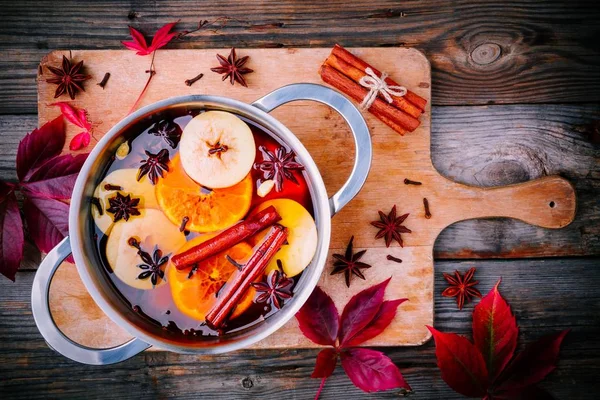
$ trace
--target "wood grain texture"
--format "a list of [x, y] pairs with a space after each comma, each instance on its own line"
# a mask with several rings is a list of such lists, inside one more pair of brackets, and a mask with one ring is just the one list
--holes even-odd
[[150, 35], [165, 22], [181, 20], [178, 30], [192, 30], [201, 18], [213, 21], [225, 17], [210, 27], [169, 46], [174, 48], [267, 47], [328, 47], [337, 42], [349, 47], [390, 46], [416, 47], [424, 52], [433, 64], [433, 105], [441, 105], [539, 102], [552, 103], [575, 102], [598, 102], [600, 95], [600, 54], [597, 44], [599, 11], [594, 0], [567, 2], [557, 0], [540, 2], [535, 0], [487, 1], [456, 1], [434, 0], [425, 2], [353, 1], [350, 8], [347, 1], [243, 1], [222, 3], [204, 0], [191, 3], [180, 0], [159, 3], [143, 2], [100, 1], [83, 3], [65, 0], [49, 2], [3, 0], [0, 4], [3, 22], [0, 26], [0, 90], [0, 113], [34, 113], [36, 108], [36, 90], [27, 84], [35, 77], [39, 59], [51, 49], [121, 49], [120, 41], [128, 39], [127, 25], [133, 25]]
[[[385, 332], [364, 345], [420, 345], [431, 336], [424, 326], [433, 322], [432, 278], [433, 270], [433, 243], [444, 228], [460, 220], [502, 216], [515, 218], [543, 227], [562, 228], [573, 220], [576, 204], [573, 187], [564, 179], [556, 176], [494, 189], [457, 184], [441, 176], [433, 167], [430, 156], [430, 105], [420, 118], [421, 126], [406, 136], [399, 135], [368, 112], [364, 113], [373, 141], [373, 161], [368, 179], [359, 194], [333, 219], [329, 258], [319, 283], [341, 310], [353, 294], [373, 284], [393, 277], [386, 291], [387, 299], [408, 298], [409, 302], [402, 305], [404, 313], [395, 319]], [[321, 83], [314, 66], [320, 64], [331, 51], [326, 48], [310, 49], [238, 49], [238, 54], [251, 57], [248, 66], [256, 71], [246, 77], [250, 87], [228, 86], [217, 74], [209, 73], [196, 88], [184, 85], [190, 70], [207, 71], [214, 63], [211, 59], [215, 52], [227, 54], [225, 50], [166, 50], [157, 54], [154, 63], [157, 73], [141, 101], [140, 107], [168, 97], [193, 93], [222, 95], [249, 102], [279, 87], [296, 82]], [[277, 109], [273, 114], [301, 140], [315, 160], [330, 195], [346, 181], [353, 163], [348, 153], [352, 146], [351, 136], [341, 117], [323, 105], [307, 102], [294, 102]], [[99, 80], [106, 70], [111, 72], [111, 88], [90, 87], [77, 97], [76, 104], [86, 109], [94, 124], [95, 137], [99, 138], [126, 114], [147, 77], [138, 73], [148, 68], [147, 60], [128, 51], [82, 51], [71, 52], [75, 60], [84, 59], [90, 63], [87, 72]], [[389, 72], [391, 77], [401, 77], [401, 84], [430, 101], [430, 76], [429, 63], [423, 54], [413, 49], [395, 49], [359, 48], [351, 50], [364, 60], [378, 60], [378, 67]], [[53, 283], [56, 301], [54, 306], [66, 309], [55, 321], [76, 342], [89, 346], [99, 342], [105, 347], [115, 345], [109, 329], [103, 332], [95, 327], [80, 322], [91, 300], [82, 296], [67, 309], [63, 297], [68, 296], [82, 284], [57, 278]], [[355, 235], [355, 246], [369, 250], [362, 260], [377, 267], [369, 270], [366, 281], [355, 280], [348, 290], [340, 276], [330, 276], [332, 253], [342, 254], [350, 235]], [[377, 209], [386, 212], [398, 204], [400, 214], [411, 213], [405, 224], [413, 233], [403, 236], [404, 248], [393, 246], [386, 248], [383, 241], [374, 239], [376, 230], [357, 227], [370, 227], [369, 222], [377, 219]], [[56, 51], [41, 60], [42, 72], [38, 78], [39, 120], [41, 124], [56, 117], [59, 109], [49, 106], [54, 100], [55, 86], [46, 82], [47, 66], [59, 64], [65, 52]], [[314, 343], [304, 338], [295, 322], [291, 321], [275, 334], [255, 345], [262, 348], [314, 347]], [[397, 184], [406, 175], [424, 183], [420, 186]], [[291, 67], [274, 76], [270, 71], [282, 61]], [[423, 209], [424, 197], [433, 208], [431, 220], [425, 217]], [[405, 261], [401, 266], [385, 258], [384, 253], [391, 254]], [[73, 125], [68, 131], [68, 137], [79, 132]], [[330, 138], [324, 146], [323, 137]], [[337, 168], [330, 167], [335, 160]]]
[[[57, 354], [48, 348], [37, 330], [30, 311], [29, 298], [33, 272], [18, 272], [16, 283], [0, 280], [0, 393], [3, 399], [24, 398], [106, 398], [108, 391], [112, 397], [149, 399], [167, 397], [221, 399], [279, 399], [283, 394], [290, 399], [314, 398], [319, 382], [310, 378], [317, 350], [247, 350], [224, 355], [206, 357], [159, 352], [147, 352], [118, 365], [98, 367], [80, 365]], [[497, 260], [470, 262], [442, 261], [435, 265], [435, 327], [446, 332], [456, 332], [470, 337], [472, 303], [458, 312], [454, 300], [439, 295], [446, 285], [441, 272], [465, 271], [472, 266], [478, 267], [475, 277], [480, 281], [479, 288], [485, 295], [499, 278], [503, 279], [500, 289], [511, 305], [520, 327], [519, 348], [545, 334], [571, 328], [562, 348], [558, 368], [541, 384], [558, 399], [594, 399], [600, 356], [600, 317], [594, 310], [600, 306], [600, 276], [596, 268], [600, 260], [596, 258], [540, 260]], [[434, 345], [430, 342], [422, 347], [381, 349], [397, 364], [415, 391], [411, 399], [463, 399], [445, 385], [435, 364]], [[331, 379], [327, 380], [322, 399], [397, 399], [395, 392], [368, 395], [354, 388], [339, 365]]]
[[[462, 183], [487, 187], [512, 184], [554, 174], [562, 175], [575, 185], [579, 206], [575, 221], [564, 229], [556, 230], [543, 229], [510, 219], [495, 219], [463, 221], [446, 228], [437, 239], [434, 249], [435, 259], [453, 259], [501, 257], [505, 258], [586, 255], [600, 254], [600, 204], [596, 201], [600, 194], [600, 147], [589, 141], [600, 118], [600, 105], [511, 105], [511, 106], [463, 107], [435, 107], [432, 116], [431, 151], [434, 166], [443, 175]], [[14, 159], [18, 142], [25, 134], [37, 126], [37, 116], [0, 116], [0, 126], [3, 138], [0, 144], [0, 179], [15, 181]], [[22, 268], [37, 268], [38, 256]], [[36, 255], [33, 246], [25, 254]]]

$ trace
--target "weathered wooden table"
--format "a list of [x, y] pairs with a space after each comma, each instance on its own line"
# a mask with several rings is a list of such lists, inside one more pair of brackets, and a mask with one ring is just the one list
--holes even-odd
[[[472, 304], [459, 312], [453, 300], [439, 296], [445, 285], [441, 273], [476, 266], [481, 291], [486, 293], [499, 277], [503, 277], [502, 292], [512, 305], [521, 329], [520, 346], [550, 332], [571, 328], [563, 347], [559, 367], [541, 384], [559, 399], [596, 399], [600, 364], [600, 154], [600, 53], [598, 44], [600, 12], [593, 1], [427, 1], [402, 4], [391, 1], [268, 2], [252, 1], [233, 3], [206, 1], [189, 2], [102, 1], [88, 3], [71, 1], [0, 1], [0, 179], [17, 180], [14, 161], [18, 140], [37, 126], [35, 77], [39, 60], [51, 49], [121, 48], [120, 41], [128, 38], [128, 23], [151, 33], [164, 23], [180, 19], [180, 29], [193, 29], [200, 19], [229, 18], [170, 46], [177, 48], [244, 47], [325, 47], [338, 42], [346, 46], [408, 46], [420, 49], [430, 58], [433, 70], [432, 160], [441, 173], [457, 181], [482, 186], [503, 185], [557, 173], [571, 180], [576, 187], [579, 207], [576, 220], [564, 230], [543, 230], [512, 220], [482, 220], [461, 222], [445, 230], [436, 242], [435, 308], [437, 329], [470, 335]], [[31, 285], [40, 256], [31, 243], [15, 284], [0, 277], [0, 398], [110, 397], [129, 398], [312, 398], [320, 382], [310, 378], [317, 350], [244, 351], [212, 358], [149, 351], [116, 366], [90, 367], [77, 364], [49, 350], [35, 327], [30, 308]], [[413, 387], [416, 399], [460, 399], [445, 385], [436, 366], [433, 342], [417, 348], [386, 349]], [[355, 389], [339, 367], [323, 391], [322, 398], [393, 398], [394, 393], [369, 396]]]

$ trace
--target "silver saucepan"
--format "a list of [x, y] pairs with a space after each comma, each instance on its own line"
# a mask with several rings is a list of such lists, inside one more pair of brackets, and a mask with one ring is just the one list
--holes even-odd
[[[69, 214], [69, 235], [44, 258], [36, 274], [32, 289], [32, 311], [38, 328], [50, 347], [66, 357], [81, 363], [99, 365], [115, 363], [125, 360], [152, 346], [180, 353], [213, 354], [241, 349], [269, 336], [294, 316], [307, 299], [318, 282], [326, 262], [331, 232], [331, 217], [343, 208], [359, 191], [365, 182], [371, 165], [372, 153], [371, 141], [368, 128], [361, 114], [349, 100], [334, 90], [315, 84], [294, 84], [278, 89], [250, 104], [219, 96], [192, 95], [166, 99], [139, 109], [115, 125], [93, 149], [82, 168], [74, 187]], [[118, 295], [98, 258], [91, 235], [93, 222], [90, 216], [90, 200], [97, 184], [102, 178], [101, 173], [118, 146], [125, 141], [124, 134], [132, 126], [149, 119], [161, 111], [192, 108], [228, 111], [249, 119], [273, 134], [292, 148], [305, 168], [306, 177], [313, 203], [314, 215], [318, 233], [318, 247], [312, 262], [303, 273], [297, 285], [294, 297], [278, 312], [259, 324], [218, 337], [208, 337], [185, 342], [168, 337], [162, 329], [134, 312]], [[268, 113], [279, 106], [295, 100], [312, 100], [328, 105], [342, 115], [351, 128], [356, 149], [354, 166], [348, 180], [336, 194], [328, 198], [321, 174], [307, 150], [290, 130]], [[80, 277], [90, 295], [107, 316], [135, 338], [123, 344], [109, 349], [94, 349], [77, 344], [65, 336], [55, 324], [49, 309], [49, 290], [51, 280], [60, 263], [71, 254], [73, 255]]]

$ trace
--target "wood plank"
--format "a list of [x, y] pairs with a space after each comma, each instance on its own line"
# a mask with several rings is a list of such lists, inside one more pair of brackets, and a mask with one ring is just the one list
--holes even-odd
[[[283, 391], [292, 399], [312, 398], [318, 387], [319, 381], [310, 378], [317, 350], [277, 350], [243, 351], [217, 356], [180, 355], [166, 352], [147, 352], [118, 365], [101, 367], [84, 366], [70, 361], [48, 349], [38, 332], [31, 315], [29, 302], [33, 271], [18, 272], [16, 283], [0, 280], [0, 373], [0, 391], [3, 399], [22, 398], [32, 399], [54, 397], [103, 397], [108, 393], [115, 397], [128, 398], [149, 398], [166, 397], [197, 398], [202, 395], [212, 399], [246, 398], [279, 399]], [[519, 348], [544, 334], [571, 328], [562, 349], [558, 368], [542, 384], [558, 399], [596, 399], [597, 367], [600, 362], [600, 317], [595, 311], [600, 303], [600, 275], [596, 273], [598, 258], [544, 260], [496, 260], [472, 262], [442, 261], [435, 264], [435, 327], [443, 331], [470, 335], [472, 304], [459, 312], [453, 300], [440, 296], [446, 285], [441, 273], [477, 266], [476, 278], [480, 280], [479, 289], [486, 294], [498, 279], [502, 277], [501, 291], [510, 303], [520, 326]], [[398, 365], [415, 391], [414, 399], [463, 399], [450, 390], [441, 379], [435, 363], [433, 343], [429, 342], [425, 346], [383, 349]], [[394, 393], [367, 395], [352, 386], [339, 365], [333, 377], [327, 380], [322, 399], [375, 399], [398, 398]]]
[[179, 30], [193, 30], [200, 18], [212, 21], [224, 16], [230, 19], [169, 46], [175, 48], [265, 47], [326, 47], [338, 42], [348, 47], [401, 46], [415, 47], [426, 53], [433, 67], [433, 105], [447, 105], [540, 102], [551, 103], [574, 102], [597, 102], [600, 98], [600, 56], [596, 42], [600, 12], [594, 1], [566, 2], [559, 0], [540, 2], [534, 0], [488, 1], [449, 1], [406, 2], [400, 5], [394, 1], [354, 1], [351, 8], [342, 0], [326, 2], [306, 1], [299, 4], [290, 0], [276, 2], [252, 1], [217, 3], [205, 0], [196, 2], [192, 9], [184, 0], [169, 1], [158, 8], [154, 3], [107, 1], [78, 4], [63, 0], [45, 3], [29, 0], [17, 2], [2, 0], [3, 22], [0, 27], [0, 48], [3, 54], [0, 58], [0, 113], [33, 113], [36, 108], [36, 92], [32, 84], [40, 59], [51, 49], [122, 49], [120, 41], [128, 38], [127, 25], [132, 24], [150, 35], [164, 23], [180, 19]]
[[[435, 243], [435, 257], [441, 259], [507, 257], [534, 257], [600, 254], [600, 236], [598, 219], [600, 208], [597, 199], [600, 194], [600, 163], [600, 149], [589, 141], [594, 125], [600, 118], [600, 105], [519, 105], [514, 106], [462, 107], [435, 107], [433, 111], [431, 147], [434, 166], [443, 175], [463, 183], [484, 186], [515, 183], [549, 174], [561, 174], [573, 182], [577, 190], [579, 209], [575, 222], [560, 230], [541, 229], [515, 220], [497, 219], [462, 221], [444, 230]], [[3, 138], [0, 142], [0, 179], [16, 180], [14, 161], [18, 140], [37, 126], [37, 117], [29, 116], [0, 116], [0, 131]], [[27, 268], [36, 268], [34, 262], [29, 264]]]

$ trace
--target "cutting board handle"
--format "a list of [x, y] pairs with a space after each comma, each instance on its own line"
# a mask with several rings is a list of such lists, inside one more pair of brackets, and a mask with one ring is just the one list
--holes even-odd
[[561, 228], [573, 221], [576, 211], [576, 201], [575, 190], [569, 181], [558, 176], [548, 176], [536, 180], [497, 188], [481, 188], [469, 187], [470, 190], [462, 191], [468, 196], [462, 196], [463, 209], [467, 210], [467, 219], [489, 217], [506, 217], [518, 219], [530, 224], [547, 228]]

